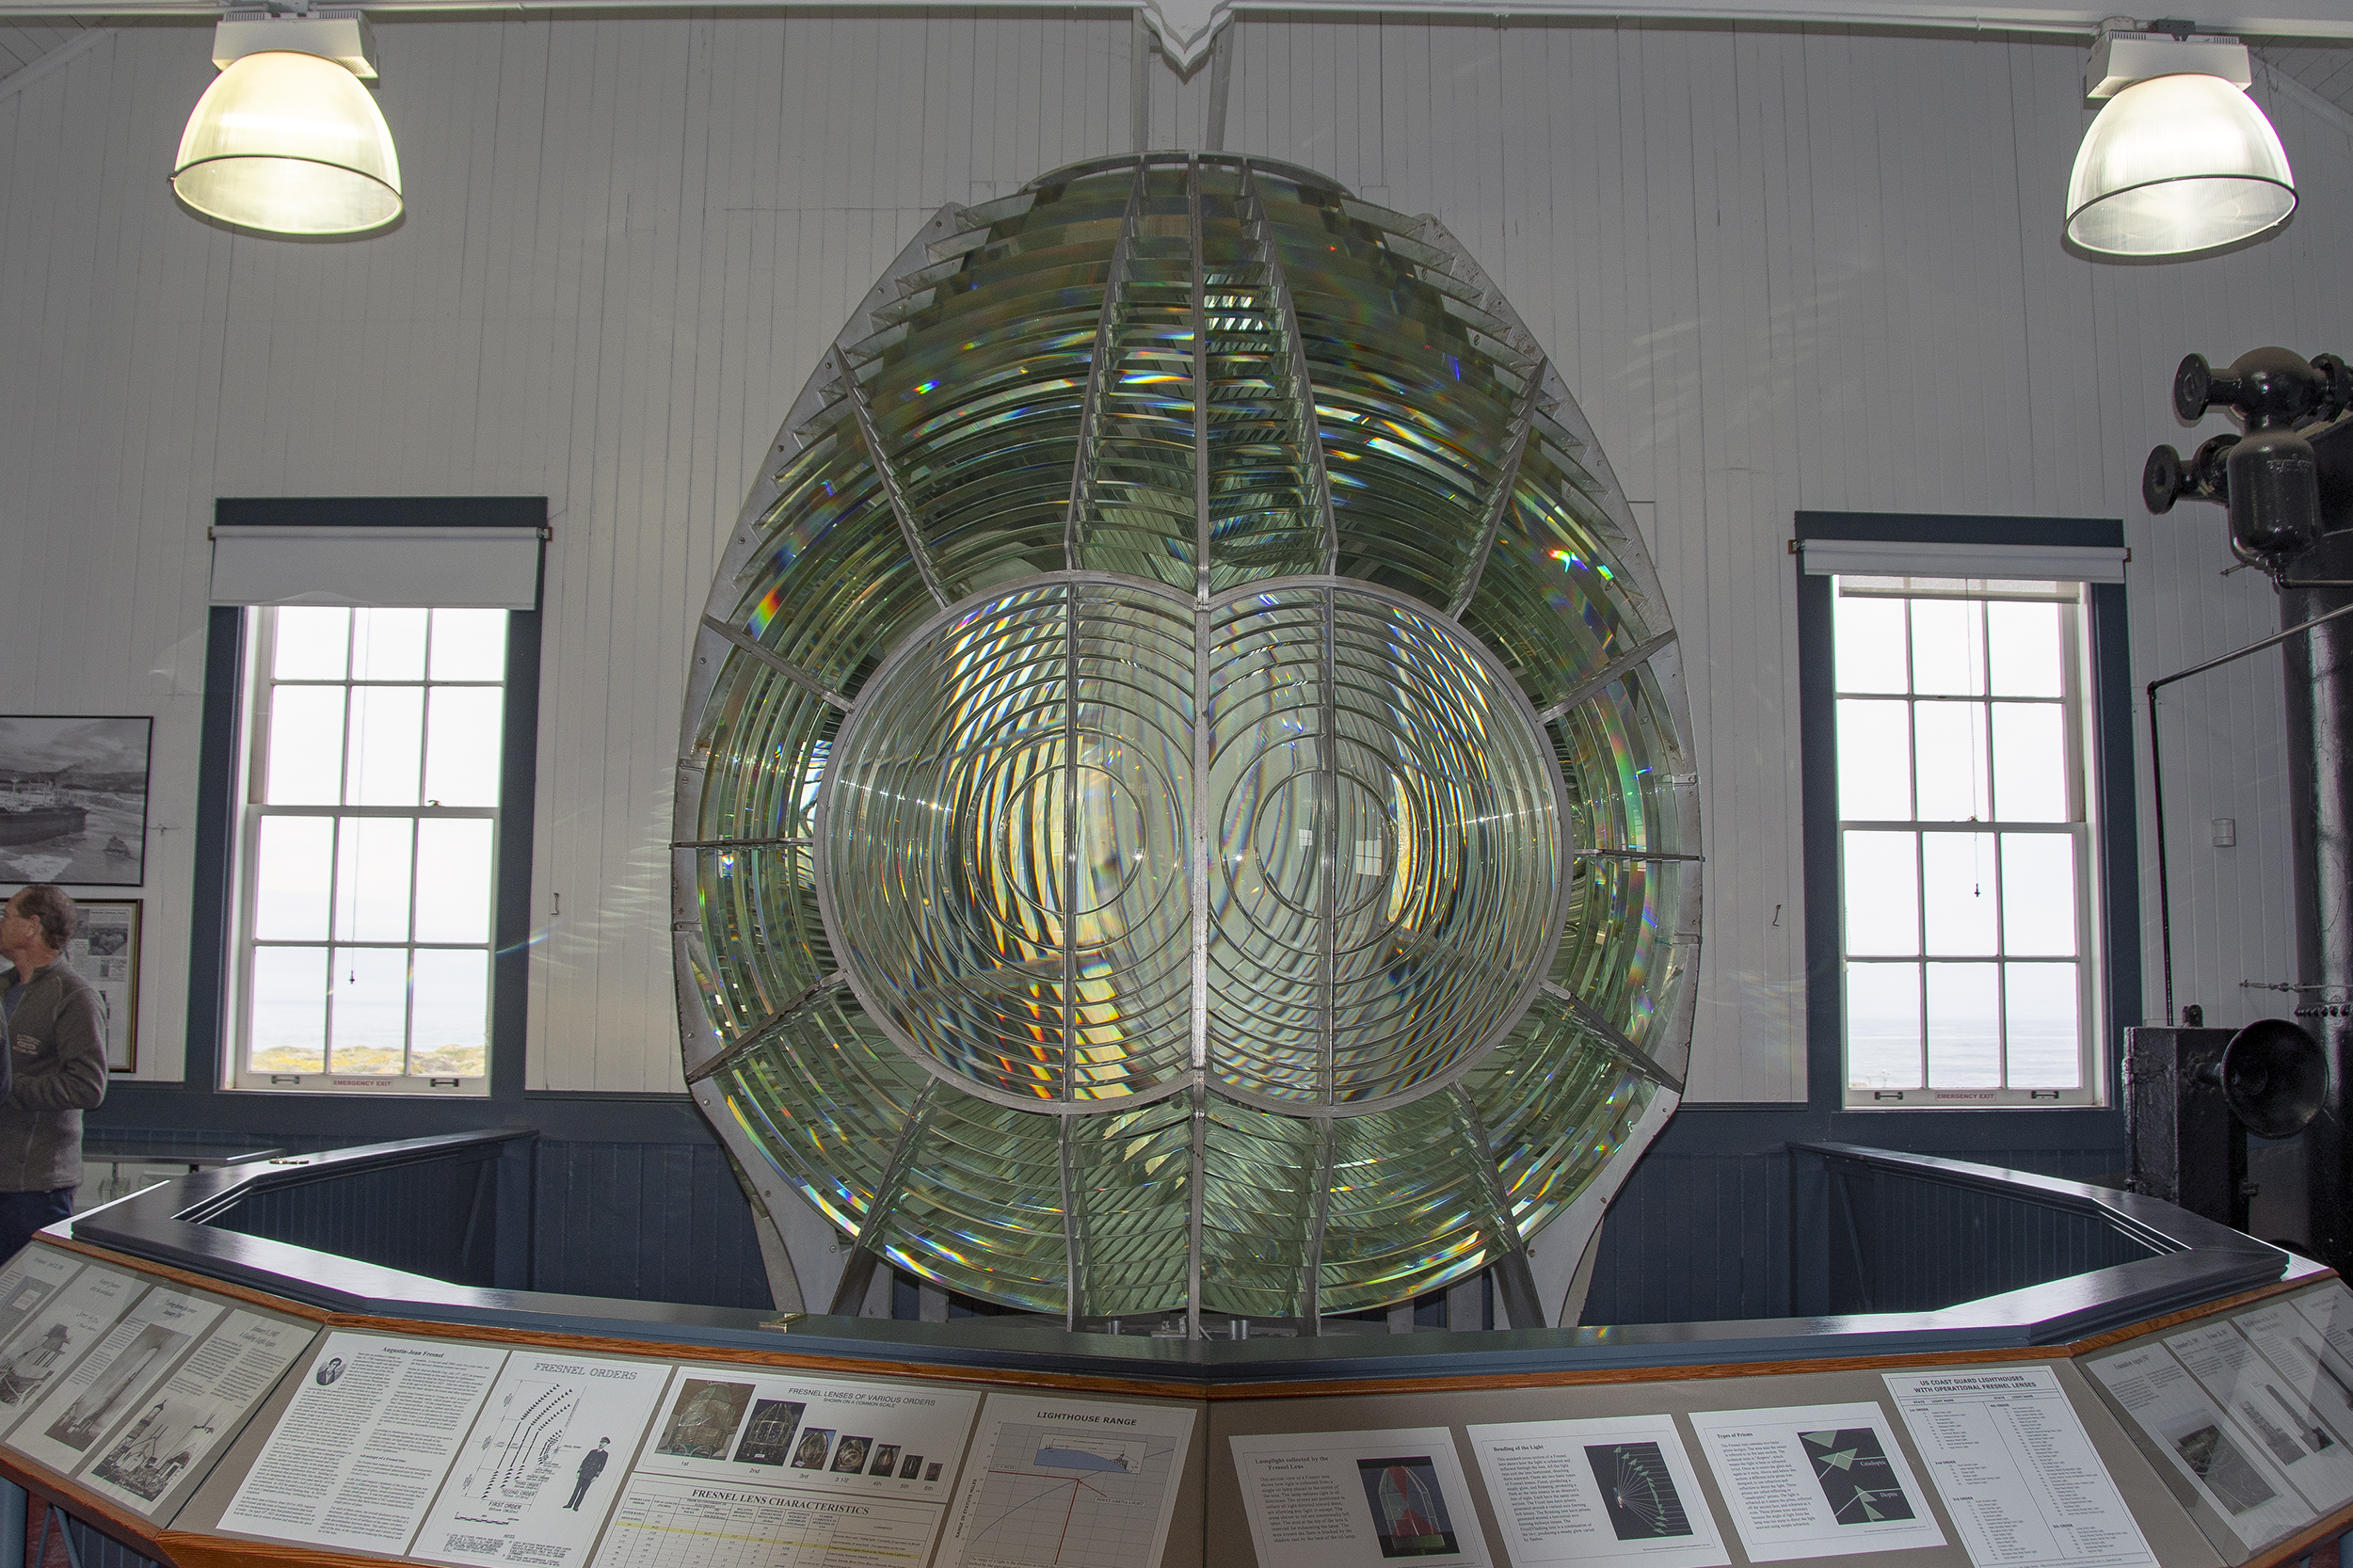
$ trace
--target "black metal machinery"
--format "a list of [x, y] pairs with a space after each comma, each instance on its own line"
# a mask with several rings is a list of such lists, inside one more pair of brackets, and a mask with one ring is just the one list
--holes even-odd
[[[2127, 1111], [2135, 1186], [2227, 1224], [2245, 1224], [2244, 1144], [2232, 1122], [2274, 1139], [2304, 1129], [2309, 1165], [2309, 1240], [2316, 1257], [2353, 1274], [2353, 1137], [2348, 1137], [2348, 1080], [2353, 1080], [2353, 369], [2334, 354], [2309, 359], [2271, 346], [2244, 354], [2220, 373], [2196, 353], [2184, 359], [2173, 380], [2174, 411], [2185, 424], [2223, 408], [2242, 428], [2209, 439], [2186, 460], [2168, 444], [2153, 449], [2143, 467], [2142, 490], [2149, 510], [2162, 515], [2185, 496], [2225, 506], [2233, 554], [2266, 573], [2280, 594], [2282, 632], [2240, 652], [2281, 645], [2285, 664], [2300, 1020], [2265, 1019], [2236, 1032], [2169, 1026], [2127, 1032]], [[2172, 1007], [2169, 950], [2166, 1003]]]

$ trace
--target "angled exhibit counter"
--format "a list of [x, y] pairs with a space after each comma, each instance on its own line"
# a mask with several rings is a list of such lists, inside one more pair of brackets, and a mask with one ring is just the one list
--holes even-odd
[[[579, 1568], [1064, 1564], [1371, 1564], [1402, 1559], [1508, 1568], [1624, 1557], [1670, 1566], [1840, 1559], [1919, 1568], [2003, 1563], [2209, 1565], [2295, 1561], [2353, 1523], [2353, 1296], [2319, 1266], [2148, 1198], [1952, 1161], [1826, 1144], [1801, 1151], [1825, 1177], [1831, 1297], [1901, 1307], [1807, 1319], [1483, 1333], [1202, 1339], [1064, 1332], [1055, 1320], [1001, 1317], [915, 1324], [560, 1296], [498, 1287], [519, 1256], [492, 1200], [532, 1138], [490, 1133], [291, 1157], [170, 1180], [55, 1228], [0, 1277], [0, 1470], [137, 1553], [170, 1564], [421, 1561]], [[442, 1267], [480, 1282], [461, 1285], [284, 1239], [342, 1225], [348, 1254], [414, 1251], [401, 1224], [454, 1232]], [[2000, 1293], [1941, 1301], [1958, 1279], [2010, 1285]]]

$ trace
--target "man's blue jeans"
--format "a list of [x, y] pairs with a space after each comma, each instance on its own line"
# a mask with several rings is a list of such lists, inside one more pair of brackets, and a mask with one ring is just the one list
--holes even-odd
[[13, 1256], [27, 1244], [36, 1231], [72, 1215], [75, 1186], [46, 1192], [0, 1192], [0, 1261]]

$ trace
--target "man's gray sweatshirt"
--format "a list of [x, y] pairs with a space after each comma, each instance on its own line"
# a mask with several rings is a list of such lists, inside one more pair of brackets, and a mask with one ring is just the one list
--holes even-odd
[[[0, 1111], [0, 1192], [45, 1192], [77, 1185], [81, 1179], [82, 1111], [101, 1105], [108, 1085], [100, 1000], [90, 984], [61, 958], [33, 972], [7, 1024], [11, 1083]], [[0, 994], [16, 983], [15, 970], [0, 967]]]

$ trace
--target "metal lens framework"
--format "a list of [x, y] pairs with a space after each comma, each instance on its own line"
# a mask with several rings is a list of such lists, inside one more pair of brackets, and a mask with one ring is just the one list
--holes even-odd
[[1321, 175], [1259, 160], [1165, 153], [1075, 167], [982, 208], [945, 208], [871, 295], [796, 406], [712, 594], [689, 701], [678, 813], [679, 966], [689, 1079], [740, 1160], [780, 1176], [869, 1256], [978, 1296], [1077, 1319], [1176, 1310], [1304, 1320], [1397, 1302], [1499, 1261], [1526, 1282], [1527, 1239], [1631, 1158], [1682, 1086], [1698, 915], [1696, 786], [1665, 603], [1589, 428], [1512, 311], [1442, 228], [1360, 202]]
[[1457, 1078], [1523, 1009], [1559, 931], [1562, 812], [1559, 774], [1524, 695], [1443, 617], [1355, 583], [1284, 580], [1206, 604], [1137, 582], [1063, 579], [1031, 584], [950, 613], [870, 682], [827, 766], [819, 813], [819, 903], [861, 1007], [952, 1086], [1024, 1110], [1104, 1112], [1205, 1082], [1223, 1095], [1273, 1109], [1359, 1112], [1414, 1097]]

